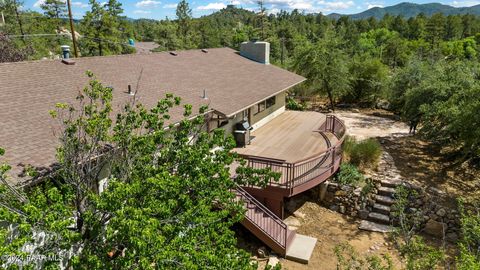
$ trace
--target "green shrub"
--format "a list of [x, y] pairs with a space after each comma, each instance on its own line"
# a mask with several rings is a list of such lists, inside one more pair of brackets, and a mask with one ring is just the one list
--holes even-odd
[[373, 138], [366, 139], [358, 142], [353, 137], [347, 137], [344, 142], [343, 148], [345, 157], [346, 160], [352, 164], [360, 168], [376, 168], [380, 159], [382, 152], [381, 146], [377, 140]]
[[389, 254], [385, 254], [380, 257], [375, 255], [367, 256], [363, 256], [358, 253], [349, 243], [342, 243], [334, 247], [334, 252], [337, 259], [337, 270], [348, 270], [352, 269], [361, 270], [394, 270], [393, 262]]
[[363, 176], [359, 171], [356, 166], [348, 163], [343, 163], [340, 167], [339, 173], [335, 176], [334, 180], [338, 183], [342, 185], [351, 185], [356, 186], [361, 183], [363, 182], [364, 178]]
[[297, 102], [294, 98], [290, 97], [287, 97], [286, 100], [286, 107], [288, 110], [292, 110], [303, 111], [305, 110], [305, 106], [302, 104]]
[[459, 248], [460, 252], [456, 259], [457, 263], [457, 269], [462, 270], [480, 270], [480, 251], [478, 247], [480, 246], [480, 215], [478, 211], [479, 207], [478, 203], [476, 202], [473, 203], [475, 211], [469, 210], [471, 211], [466, 210], [463, 200], [459, 199], [459, 208], [461, 215], [461, 240], [459, 244]]

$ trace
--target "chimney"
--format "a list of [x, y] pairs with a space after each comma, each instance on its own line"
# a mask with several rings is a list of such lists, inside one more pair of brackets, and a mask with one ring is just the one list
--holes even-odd
[[261, 41], [257, 41], [253, 40], [255, 41], [250, 41], [241, 43], [240, 50], [240, 55], [247, 58], [257, 62], [265, 64], [269, 64], [270, 47], [270, 43]]
[[63, 59], [69, 59], [70, 57], [70, 46], [68, 45], [63, 45], [61, 46], [63, 57]]

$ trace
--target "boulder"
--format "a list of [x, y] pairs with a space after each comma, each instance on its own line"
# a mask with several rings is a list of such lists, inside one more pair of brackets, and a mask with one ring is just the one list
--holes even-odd
[[277, 264], [281, 263], [280, 262], [277, 256], [272, 255], [270, 256], [269, 257], [267, 265], [271, 267], [272, 267], [272, 270]]
[[433, 219], [429, 219], [425, 226], [424, 230], [426, 233], [439, 238], [443, 237], [444, 233], [447, 229], [447, 225], [445, 223], [436, 221]]
[[457, 234], [453, 232], [449, 233], [448, 232], [445, 236], [445, 238], [448, 242], [449, 241], [453, 243], [456, 243], [458, 239], [459, 238]]
[[285, 224], [289, 226], [292, 226], [297, 227], [301, 226], [301, 222], [295, 217], [294, 216], [290, 216], [284, 220]]
[[297, 209], [294, 213], [293, 211], [293, 214], [295, 217], [304, 219], [306, 215], [298, 210]]
[[268, 252], [266, 248], [267, 247], [261, 246], [263, 247], [258, 248], [257, 252], [258, 256], [258, 258], [266, 258], [268, 256]]
[[445, 209], [444, 208], [440, 208], [436, 213], [436, 215], [441, 216], [439, 217], [443, 217], [447, 214]]
[[366, 220], [368, 218], [369, 212], [370, 211], [364, 210], [359, 210], [358, 213], [359, 218]]

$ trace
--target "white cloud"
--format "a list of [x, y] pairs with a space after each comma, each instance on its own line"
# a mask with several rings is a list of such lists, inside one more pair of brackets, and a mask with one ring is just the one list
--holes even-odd
[[177, 8], [177, 5], [179, 4], [174, 3], [172, 4], [166, 4], [162, 7], [165, 8], [173, 9]]
[[136, 3], [135, 6], [139, 8], [153, 7], [157, 6], [162, 3], [160, 1], [150, 0], [143, 0], [141, 1]]
[[370, 4], [366, 7], [369, 9], [376, 7], [383, 8], [383, 5], [377, 4]]
[[324, 1], [322, 0], [317, 3], [324, 9], [327, 10], [339, 10], [346, 9], [350, 8], [356, 4], [352, 1]]
[[36, 1], [33, 5], [33, 7], [38, 8], [40, 8], [42, 4], [43, 5], [45, 2], [45, 0], [40, 0]]
[[480, 1], [472, 1], [466, 0], [468, 1], [454, 1], [450, 4], [453, 6], [458, 7], [468, 7], [480, 4]]
[[89, 7], [89, 4], [81, 2], [71, 2], [71, 5], [75, 7], [81, 8], [85, 8]]
[[[37, 8], [41, 8], [41, 7], [45, 2], [45, 0], [37, 0], [33, 5], [33, 7]], [[66, 0], [60, 0], [64, 3], [66, 3]], [[72, 5], [74, 5], [73, 3], [75, 2], [72, 2]]]
[[210, 3], [205, 6], [200, 6], [196, 8], [199, 10], [219, 10], [227, 7], [226, 6], [224, 3], [218, 2], [214, 2], [216, 3]]
[[139, 10], [134, 10], [133, 13], [136, 14], [151, 14], [151, 11]]

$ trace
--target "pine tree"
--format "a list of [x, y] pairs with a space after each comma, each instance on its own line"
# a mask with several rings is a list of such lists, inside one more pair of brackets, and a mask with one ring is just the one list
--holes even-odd
[[187, 44], [187, 39], [190, 28], [190, 22], [192, 18], [192, 11], [187, 1], [186, 0], [182, 0], [177, 4], [176, 14], [178, 22], [178, 27], [179, 35], [182, 36], [183, 40], [183, 47], [188, 47]]

